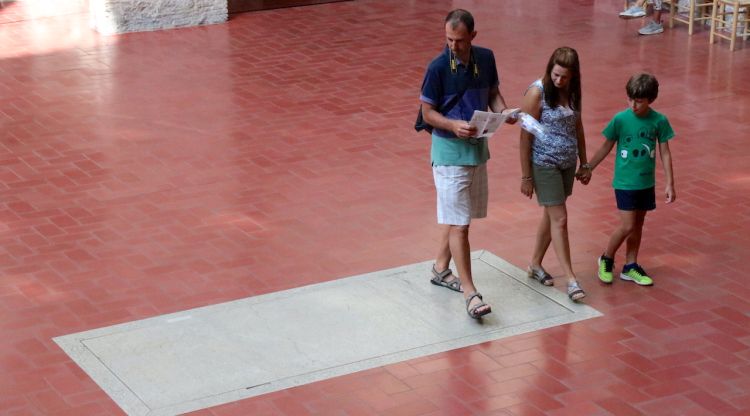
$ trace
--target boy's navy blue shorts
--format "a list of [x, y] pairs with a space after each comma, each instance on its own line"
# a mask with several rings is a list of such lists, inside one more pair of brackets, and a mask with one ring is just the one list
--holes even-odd
[[655, 190], [654, 186], [649, 188], [640, 190], [625, 190], [615, 189], [615, 193], [618, 209], [625, 211], [633, 211], [638, 210], [647, 211], [656, 209], [655, 196]]

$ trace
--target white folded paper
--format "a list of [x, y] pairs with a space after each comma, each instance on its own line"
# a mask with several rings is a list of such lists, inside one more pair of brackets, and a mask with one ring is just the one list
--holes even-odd
[[498, 128], [509, 118], [515, 118], [520, 113], [520, 109], [516, 108], [502, 113], [498, 113], [475, 110], [469, 124], [477, 129], [477, 138], [490, 138]]

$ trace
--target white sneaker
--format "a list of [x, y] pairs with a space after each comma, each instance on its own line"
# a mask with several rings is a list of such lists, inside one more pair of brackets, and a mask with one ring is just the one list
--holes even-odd
[[663, 26], [662, 24], [658, 23], [652, 21], [647, 25], [639, 29], [638, 33], [641, 35], [652, 35], [661, 33], [664, 31]]
[[635, 5], [631, 7], [624, 11], [619, 13], [620, 18], [637, 18], [642, 17], [646, 15], [646, 12], [644, 8]]

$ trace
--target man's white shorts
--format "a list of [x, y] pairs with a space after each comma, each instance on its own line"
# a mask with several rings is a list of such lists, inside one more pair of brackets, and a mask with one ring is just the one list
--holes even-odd
[[437, 220], [438, 224], [459, 225], [469, 225], [472, 218], [486, 218], [488, 201], [488, 184], [486, 163], [476, 166], [433, 166], [433, 173], [437, 196]]

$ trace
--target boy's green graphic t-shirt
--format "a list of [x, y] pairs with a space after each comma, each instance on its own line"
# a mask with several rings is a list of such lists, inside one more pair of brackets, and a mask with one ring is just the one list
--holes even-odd
[[615, 189], [630, 190], [646, 189], [655, 186], [655, 158], [658, 145], [669, 140], [674, 137], [674, 132], [666, 117], [652, 109], [643, 117], [636, 116], [631, 109], [627, 109], [615, 115], [602, 132], [607, 140], [617, 140], [614, 178], [612, 184]]

